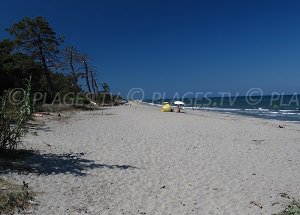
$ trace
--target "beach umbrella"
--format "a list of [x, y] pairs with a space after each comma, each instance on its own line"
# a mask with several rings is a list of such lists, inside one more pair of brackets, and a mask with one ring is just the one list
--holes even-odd
[[180, 101], [175, 101], [174, 104], [177, 105], [185, 105], [184, 102]]

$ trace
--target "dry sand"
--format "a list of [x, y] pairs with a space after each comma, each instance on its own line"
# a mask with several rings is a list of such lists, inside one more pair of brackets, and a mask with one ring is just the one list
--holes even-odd
[[[26, 147], [40, 150], [40, 154], [29, 158], [25, 164], [30, 166], [29, 173], [17, 171], [2, 172], [1, 177], [20, 183], [24, 180], [36, 194], [35, 200], [40, 204], [31, 213], [38, 214], [151, 214], [271, 214], [281, 211], [290, 200], [287, 196], [300, 199], [300, 124], [258, 119], [201, 111], [190, 111], [186, 114], [162, 113], [155, 107], [139, 105], [135, 109], [124, 106], [110, 108], [104, 111], [85, 111], [75, 113], [67, 120], [46, 120], [46, 125], [37, 131], [37, 136], [30, 134], [24, 140]], [[283, 125], [284, 129], [277, 126]]]

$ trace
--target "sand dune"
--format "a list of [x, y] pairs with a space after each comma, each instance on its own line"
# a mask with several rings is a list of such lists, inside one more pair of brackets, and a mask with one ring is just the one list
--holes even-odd
[[[28, 135], [24, 141], [26, 147], [40, 150], [40, 154], [30, 157], [25, 164], [30, 166], [27, 172], [8, 171], [1, 176], [17, 182], [26, 181], [36, 194], [36, 200], [40, 204], [32, 213], [39, 214], [78, 214], [82, 213], [97, 214], [269, 214], [281, 211], [289, 201], [282, 193], [300, 199], [300, 125], [291, 123], [258, 119], [201, 111], [189, 111], [185, 114], [163, 113], [156, 107], [139, 105], [134, 109], [127, 106], [115, 107], [105, 110], [103, 116], [101, 111], [75, 113], [68, 120], [46, 120], [45, 129], [37, 130], [38, 136]], [[277, 126], [283, 125], [284, 129]]]

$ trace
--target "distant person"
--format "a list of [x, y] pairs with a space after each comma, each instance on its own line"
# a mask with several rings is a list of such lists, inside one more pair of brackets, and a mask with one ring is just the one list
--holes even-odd
[[177, 105], [177, 113], [180, 113], [181, 112], [181, 108], [180, 105]]

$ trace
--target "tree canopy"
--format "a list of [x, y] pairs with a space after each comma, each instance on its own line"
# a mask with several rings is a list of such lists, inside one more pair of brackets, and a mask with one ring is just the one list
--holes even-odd
[[[103, 87], [105, 92], [109, 91], [108, 85], [98, 82], [96, 73], [91, 64], [89, 57], [76, 49], [74, 46], [63, 46], [64, 41], [63, 37], [59, 36], [44, 17], [39, 16], [35, 18], [26, 17], [6, 29], [11, 36], [9, 39], [5, 38], [0, 41], [0, 96], [3, 95], [3, 92], [10, 89], [24, 87], [25, 81], [31, 76], [32, 87], [32, 91], [46, 93], [53, 95], [57, 93], [66, 94], [72, 92], [76, 95], [80, 92], [84, 93], [86, 90], [80, 86], [80, 83], [85, 83], [87, 91], [94, 95], [90, 98], [96, 98], [99, 92], [98, 85]], [[48, 102], [51, 102], [52, 96]]]

